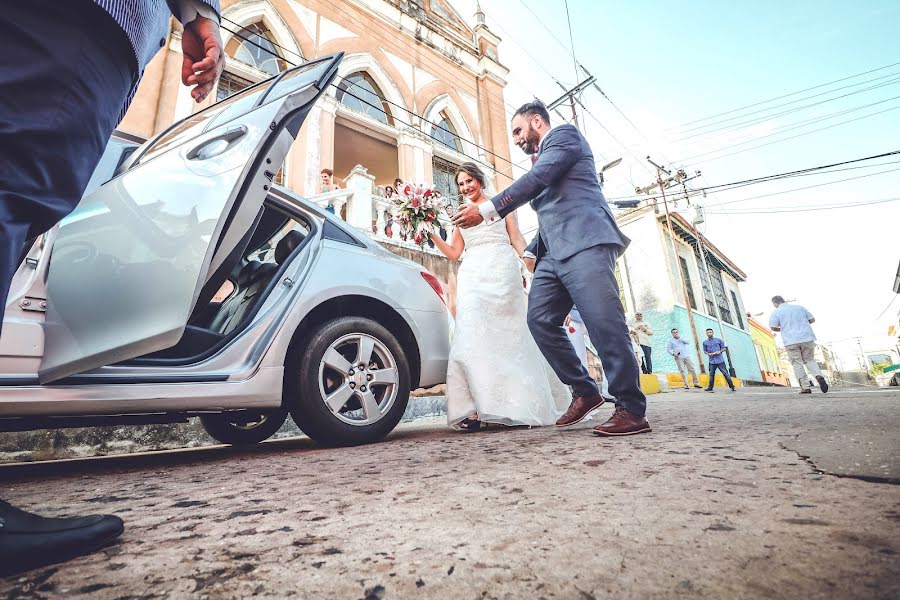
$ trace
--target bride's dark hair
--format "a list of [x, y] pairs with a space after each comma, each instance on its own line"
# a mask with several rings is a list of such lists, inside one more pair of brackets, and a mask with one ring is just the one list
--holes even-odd
[[478, 182], [482, 188], [486, 188], [486, 178], [484, 173], [475, 163], [469, 162], [465, 162], [459, 166], [455, 174], [454, 179], [458, 187], [458, 177], [460, 173], [466, 173]]

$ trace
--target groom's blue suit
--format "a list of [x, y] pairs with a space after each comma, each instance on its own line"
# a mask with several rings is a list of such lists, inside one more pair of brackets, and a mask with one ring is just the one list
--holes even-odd
[[570, 125], [561, 125], [550, 130], [541, 141], [537, 160], [530, 171], [491, 201], [501, 218], [529, 201], [538, 215], [539, 231], [528, 249], [538, 258], [529, 296], [528, 321], [532, 334], [546, 358], [562, 381], [571, 386], [576, 394], [586, 396], [598, 394], [599, 390], [579, 359], [562, 326], [565, 317], [576, 304], [590, 336], [598, 351], [609, 381], [609, 390], [618, 404], [630, 413], [643, 417], [646, 411], [646, 399], [639, 386], [639, 370], [634, 356], [614, 273], [615, 262], [631, 241], [619, 230], [599, 186], [592, 152], [586, 140], [576, 128]]

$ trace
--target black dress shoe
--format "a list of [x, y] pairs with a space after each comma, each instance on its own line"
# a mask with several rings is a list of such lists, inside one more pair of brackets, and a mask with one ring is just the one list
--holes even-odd
[[6, 576], [43, 566], [68, 560], [75, 557], [92, 552], [105, 546], [121, 535], [124, 529], [123, 521], [118, 517], [110, 515], [96, 515], [68, 518], [48, 518], [22, 511], [0, 499], [0, 576]]

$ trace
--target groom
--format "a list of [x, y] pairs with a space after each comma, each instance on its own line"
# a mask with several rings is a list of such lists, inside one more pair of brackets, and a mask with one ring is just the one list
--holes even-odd
[[550, 364], [563, 382], [573, 388], [573, 402], [556, 424], [562, 428], [583, 421], [605, 401], [578, 357], [562, 326], [573, 305], [577, 305], [590, 337], [595, 343], [609, 380], [609, 391], [616, 399], [616, 410], [609, 420], [592, 430], [599, 436], [622, 436], [652, 431], [645, 417], [646, 399], [639, 386], [639, 369], [632, 352], [629, 335], [614, 273], [616, 259], [623, 253], [629, 241], [619, 230], [599, 186], [592, 152], [586, 140], [576, 128], [567, 124], [551, 127], [548, 110], [541, 102], [536, 101], [523, 105], [514, 115], [511, 124], [513, 140], [527, 154], [534, 154], [532, 169], [487, 203], [462, 205], [452, 220], [456, 225], [467, 229], [485, 221], [492, 225], [528, 201], [538, 214], [539, 232], [529, 248], [535, 255], [536, 263], [529, 296], [528, 323], [533, 336]]

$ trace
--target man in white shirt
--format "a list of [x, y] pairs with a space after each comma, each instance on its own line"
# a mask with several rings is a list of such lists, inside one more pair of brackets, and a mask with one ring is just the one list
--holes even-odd
[[672, 337], [667, 344], [667, 352], [674, 357], [676, 365], [683, 379], [684, 385], [684, 389], [689, 389], [688, 378], [688, 373], [692, 376], [695, 388], [701, 389], [696, 371], [689, 354], [690, 350], [689, 345], [684, 339], [680, 338], [680, 333], [676, 327], [671, 330]]
[[771, 300], [775, 309], [770, 318], [769, 326], [772, 331], [781, 333], [783, 343], [789, 359], [793, 367], [801, 389], [800, 394], [811, 394], [807, 372], [817, 380], [820, 388], [823, 393], [828, 391], [829, 387], [816, 362], [814, 356], [816, 338], [811, 325], [815, 320], [812, 314], [805, 308], [796, 304], [787, 304], [782, 296], [775, 295]]
[[636, 338], [643, 352], [643, 372], [650, 375], [653, 371], [651, 357], [652, 347], [652, 343], [651, 339], [653, 331], [649, 324], [643, 321], [643, 317], [641, 312], [635, 313], [635, 319], [630, 326], [631, 332]]

